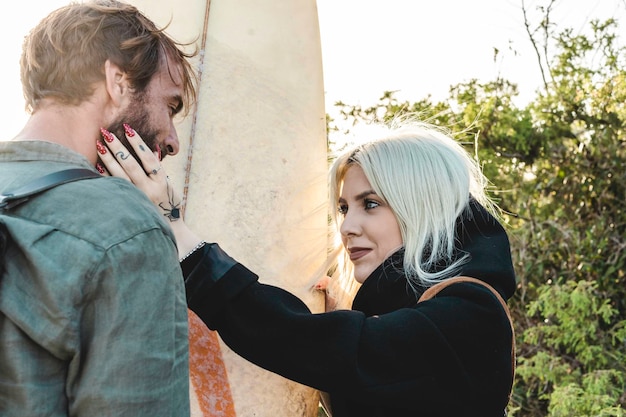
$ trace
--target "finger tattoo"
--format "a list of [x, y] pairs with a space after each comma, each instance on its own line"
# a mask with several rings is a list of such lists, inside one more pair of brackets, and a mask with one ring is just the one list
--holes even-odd
[[129, 155], [125, 154], [123, 151], [119, 151], [116, 153], [116, 157], [122, 160], [126, 160], [127, 159]]

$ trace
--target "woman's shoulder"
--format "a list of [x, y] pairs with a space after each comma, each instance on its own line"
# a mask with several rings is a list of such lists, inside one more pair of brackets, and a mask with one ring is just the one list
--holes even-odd
[[448, 310], [452, 311], [452, 320], [455, 314], [463, 314], [468, 319], [476, 317], [487, 320], [491, 317], [501, 322], [510, 321], [510, 314], [505, 300], [498, 291], [487, 283], [476, 278], [463, 276], [447, 279], [427, 289], [420, 298], [418, 305], [427, 305], [439, 311], [436, 315], [440, 317], [449, 315]]
[[427, 289], [421, 296], [419, 300], [421, 302], [438, 297], [460, 297], [470, 299], [477, 301], [482, 301], [488, 304], [495, 303], [495, 304], [506, 305], [506, 302], [498, 291], [488, 283], [480, 279], [469, 276], [457, 276], [440, 281]]

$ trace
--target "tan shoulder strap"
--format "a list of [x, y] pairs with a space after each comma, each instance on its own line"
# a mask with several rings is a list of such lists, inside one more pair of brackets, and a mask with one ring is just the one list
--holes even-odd
[[[451, 285], [464, 282], [478, 284], [483, 286], [490, 290], [497, 298], [505, 312], [509, 321], [511, 327], [512, 337], [511, 364], [512, 370], [512, 376], [514, 379], [516, 363], [516, 358], [515, 354], [516, 350], [515, 337], [514, 328], [511, 315], [508, 306], [500, 294], [491, 286], [483, 281], [475, 278], [464, 276], [459, 276], [447, 279], [446, 279], [436, 284], [429, 288], [423, 293], [418, 302], [426, 301], [435, 297], [437, 293]], [[511, 390], [512, 388], [513, 380], [511, 382]]]

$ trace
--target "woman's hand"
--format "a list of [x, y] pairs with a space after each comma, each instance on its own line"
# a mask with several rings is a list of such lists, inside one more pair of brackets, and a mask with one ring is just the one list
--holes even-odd
[[332, 286], [338, 287], [329, 276], [324, 276], [316, 282], [314, 286], [314, 290], [323, 292], [325, 297], [325, 311], [327, 312], [334, 311], [338, 309], [338, 300], [335, 291], [339, 288], [335, 288]]
[[[146, 194], [156, 206], [160, 213], [169, 220], [171, 228], [175, 236], [180, 258], [184, 257], [198, 245], [202, 240], [187, 227], [183, 220], [181, 204], [182, 200], [172, 187], [156, 152], [152, 152], [133, 128], [125, 124], [125, 136], [137, 154], [141, 163], [135, 159], [129, 151], [118, 139], [114, 134], [103, 129], [101, 131], [104, 141], [97, 141], [97, 147], [100, 158], [109, 175], [125, 179], [131, 182]], [[103, 175], [107, 175], [106, 171]]]
[[[104, 141], [98, 142], [97, 146], [100, 157], [110, 175], [128, 180], [142, 190], [159, 209], [163, 215], [173, 222], [183, 217], [180, 208], [182, 200], [173, 189], [156, 153], [151, 151], [137, 132], [128, 125], [124, 125], [126, 137], [141, 161], [136, 160], [133, 156], [114, 134], [104, 129], [101, 130]], [[108, 148], [108, 152], [104, 145]]]

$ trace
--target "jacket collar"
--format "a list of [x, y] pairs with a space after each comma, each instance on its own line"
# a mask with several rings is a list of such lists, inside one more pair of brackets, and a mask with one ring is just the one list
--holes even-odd
[[403, 264], [404, 250], [400, 249], [382, 263], [364, 282], [357, 293], [352, 305], [352, 309], [360, 311], [369, 316], [379, 314], [383, 314], [407, 307], [412, 307], [416, 305], [418, 297], [408, 284], [403, 272]]

